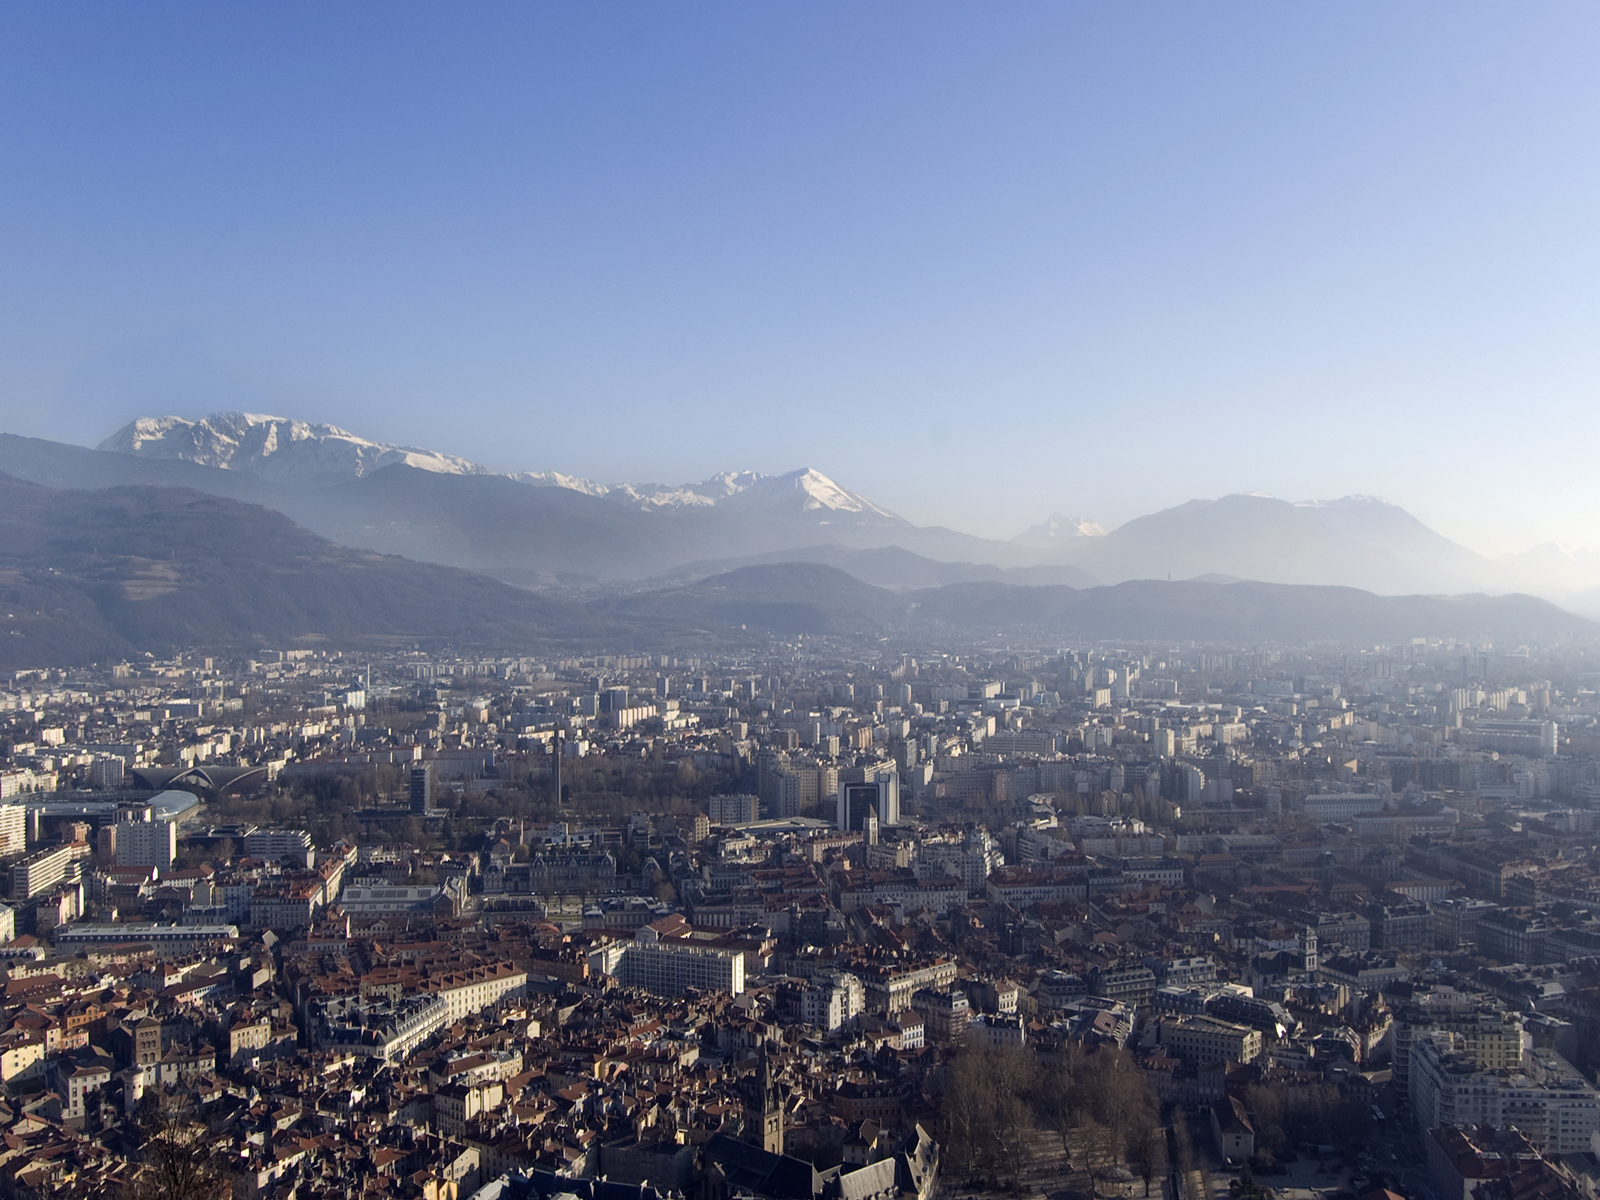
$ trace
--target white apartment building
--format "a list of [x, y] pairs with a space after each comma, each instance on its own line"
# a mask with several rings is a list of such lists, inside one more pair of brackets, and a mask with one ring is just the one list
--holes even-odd
[[748, 794], [728, 794], [709, 797], [708, 812], [710, 822], [715, 825], [737, 825], [753, 823], [760, 819], [760, 802], [757, 796]]
[[814, 978], [802, 997], [802, 1017], [805, 1023], [818, 1029], [831, 1032], [844, 1027], [859, 1016], [865, 1009], [865, 990], [859, 978], [846, 972], [826, 972]]
[[645, 924], [635, 934], [634, 941], [627, 944], [617, 963], [615, 975], [624, 986], [638, 987], [658, 995], [677, 996], [690, 988], [721, 991], [734, 995], [742, 994], [745, 985], [744, 956], [741, 951], [662, 939], [656, 930]]
[[102, 1066], [81, 1066], [64, 1059], [58, 1071], [58, 1094], [63, 1102], [62, 1119], [70, 1125], [80, 1123], [85, 1119], [87, 1098], [110, 1082], [110, 1071]]
[[505, 962], [478, 966], [441, 977], [437, 994], [448, 1005], [448, 1019], [453, 1022], [492, 1006], [508, 996], [521, 996], [527, 984], [527, 972]]
[[918, 845], [913, 868], [919, 881], [944, 876], [960, 879], [968, 893], [981, 893], [991, 873], [1004, 864], [1004, 855], [986, 829], [968, 834], [960, 843], [929, 840]]
[[251, 898], [249, 923], [254, 927], [262, 929], [294, 929], [311, 924], [321, 904], [320, 898], [321, 888], [298, 881], [257, 887]]
[[115, 854], [117, 866], [154, 866], [164, 871], [170, 868], [176, 856], [176, 829], [173, 823], [163, 820], [121, 821], [116, 828]]
[[8, 855], [22, 853], [26, 847], [27, 813], [25, 806], [18, 804], [0, 804], [0, 854]]
[[1573, 1067], [1553, 1051], [1532, 1049], [1515, 1069], [1485, 1070], [1464, 1050], [1459, 1035], [1439, 1031], [1415, 1042], [1410, 1053], [1409, 1094], [1419, 1129], [1468, 1124], [1515, 1125], [1545, 1154], [1586, 1153], [1600, 1128], [1600, 1093]]
[[52, 792], [56, 790], [56, 776], [52, 771], [36, 774], [29, 768], [0, 771], [0, 799], [8, 798], [16, 795], [37, 792]]
[[1453, 1052], [1467, 1057], [1480, 1069], [1490, 1071], [1514, 1071], [1521, 1063], [1526, 1041], [1522, 1023], [1516, 1014], [1477, 1004], [1469, 997], [1450, 994], [1428, 998], [1426, 1002], [1403, 1006], [1396, 1015], [1389, 1035], [1392, 1051], [1393, 1079], [1397, 1087], [1408, 1088], [1412, 1051], [1415, 1045], [1438, 1031], [1455, 1035], [1452, 1045]]
[[347, 1010], [315, 1032], [318, 1047], [340, 1053], [347, 1053], [378, 1058], [388, 1062], [401, 1062], [433, 1034], [450, 1023], [449, 1005], [438, 996], [420, 995], [408, 998], [391, 1010], [365, 1010], [361, 1024], [353, 1023], [355, 1012]]
[[433, 1094], [435, 1129], [445, 1136], [460, 1138], [465, 1135], [469, 1123], [481, 1113], [492, 1111], [500, 1106], [504, 1099], [504, 1085], [499, 1079], [465, 1084], [457, 1083], [447, 1084]]
[[42, 849], [11, 866], [10, 897], [13, 901], [26, 901], [43, 894], [64, 880], [73, 859], [73, 848], [67, 844]]
[[979, 1042], [995, 1047], [1024, 1045], [1026, 1041], [1026, 1023], [1020, 1015], [980, 1014], [970, 1018], [966, 1028], [967, 1045], [972, 1045]]
[[257, 830], [247, 835], [244, 844], [244, 853], [250, 857], [267, 861], [278, 861], [286, 857], [311, 865], [307, 857], [312, 849], [312, 839], [307, 831], [278, 829], [274, 830]]

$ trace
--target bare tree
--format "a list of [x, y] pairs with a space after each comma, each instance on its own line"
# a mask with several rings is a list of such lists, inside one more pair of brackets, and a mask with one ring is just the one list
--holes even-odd
[[1092, 1171], [1113, 1165], [1117, 1158], [1112, 1149], [1112, 1137], [1107, 1127], [1095, 1119], [1088, 1110], [1083, 1110], [1074, 1128], [1082, 1165], [1087, 1170]]
[[996, 1160], [1014, 1190], [1019, 1186], [1022, 1173], [1032, 1158], [1032, 1144], [1035, 1127], [1032, 1110], [1020, 1094], [1007, 1090], [996, 1097], [992, 1134]]
[[1144, 1195], [1149, 1197], [1151, 1181], [1165, 1175], [1167, 1167], [1166, 1138], [1165, 1131], [1152, 1122], [1149, 1126], [1135, 1131], [1128, 1144], [1129, 1159], [1144, 1182]]
[[1205, 1200], [1206, 1194], [1202, 1186], [1196, 1186], [1201, 1179], [1201, 1173], [1197, 1168], [1198, 1160], [1185, 1114], [1180, 1110], [1175, 1113], [1172, 1129], [1173, 1150], [1181, 1182], [1181, 1194], [1179, 1200]]
[[188, 1098], [161, 1090], [145, 1093], [140, 1123], [143, 1139], [133, 1175], [124, 1190], [125, 1200], [228, 1200], [233, 1184], [225, 1162], [214, 1152], [206, 1125], [199, 1119]]
[[1090, 1104], [1095, 1117], [1108, 1131], [1110, 1157], [1113, 1164], [1121, 1161], [1135, 1135], [1146, 1136], [1154, 1126], [1157, 1107], [1153, 1091], [1143, 1073], [1125, 1051], [1106, 1047], [1094, 1055], [1090, 1079]]
[[1060, 1053], [1040, 1064], [1033, 1093], [1035, 1108], [1042, 1121], [1057, 1134], [1069, 1170], [1071, 1165], [1073, 1132], [1081, 1122], [1085, 1109], [1085, 1062], [1080, 1047], [1069, 1041]]
[[946, 1065], [941, 1108], [951, 1163], [956, 1170], [970, 1172], [982, 1166], [990, 1143], [994, 1111], [993, 1074], [985, 1057], [969, 1050], [956, 1056]]
[[1014, 1189], [1019, 1185], [1021, 1174], [1032, 1156], [1032, 1145], [1036, 1127], [1029, 1097], [1033, 1091], [1038, 1067], [1035, 1057], [1021, 1046], [992, 1048], [978, 1051], [992, 1077], [992, 1092], [994, 1100], [991, 1134], [997, 1163], [1006, 1173]]
[[944, 1077], [943, 1114], [951, 1163], [957, 1171], [1003, 1170], [1014, 1184], [1030, 1158], [1035, 1125], [1030, 1098], [1035, 1089], [1036, 1064], [1033, 1055], [1021, 1047], [999, 1048], [981, 1044], [967, 1047], [947, 1064]]

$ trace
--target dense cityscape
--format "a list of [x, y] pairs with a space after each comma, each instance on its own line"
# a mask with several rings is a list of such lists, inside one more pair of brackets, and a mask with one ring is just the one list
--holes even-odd
[[1600, 850], [1600, 663], [1584, 651], [1428, 641], [1360, 649], [1133, 644], [954, 651], [794, 637], [715, 657], [631, 652], [559, 660], [297, 650], [18, 672], [1, 688], [6, 1024], [0, 1056], [6, 1194], [101, 1194], [173, 1175], [245, 1196], [519, 1197], [910, 1200], [1069, 1190], [1099, 1196], [1375, 1192], [1432, 1200], [1591, 1197], [1600, 1174]]
[[0, 3], [0, 1200], [1600, 1200], [1600, 292], [1599, 5], [1147, 3], [274, 3]]

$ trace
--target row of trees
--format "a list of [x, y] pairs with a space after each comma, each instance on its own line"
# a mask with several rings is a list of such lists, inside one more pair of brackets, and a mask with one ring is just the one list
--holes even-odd
[[1015, 1187], [1045, 1133], [1052, 1134], [1068, 1164], [1092, 1170], [1126, 1165], [1149, 1184], [1167, 1171], [1166, 1136], [1159, 1123], [1159, 1102], [1145, 1077], [1127, 1052], [1108, 1046], [1089, 1052], [1070, 1042], [1060, 1052], [1042, 1057], [1024, 1047], [969, 1046], [948, 1063], [943, 1074], [942, 1103], [947, 1161], [958, 1176], [1005, 1179]]

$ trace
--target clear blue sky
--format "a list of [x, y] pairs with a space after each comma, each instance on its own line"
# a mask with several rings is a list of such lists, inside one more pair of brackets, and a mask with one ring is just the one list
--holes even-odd
[[1120, 4], [10, 4], [0, 7], [0, 429], [91, 444], [134, 415], [244, 408], [337, 423], [368, 436], [463, 454], [503, 469], [557, 469], [611, 480], [685, 481], [726, 469], [813, 466], [910, 517], [1006, 536], [1058, 509], [1111, 523], [1196, 496], [1259, 489], [1294, 499], [1377, 492], [1472, 546], [1495, 553], [1547, 538], [1600, 547], [1600, 403], [1600, 8], [1576, 4]]

